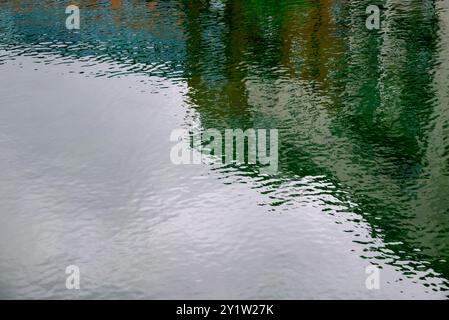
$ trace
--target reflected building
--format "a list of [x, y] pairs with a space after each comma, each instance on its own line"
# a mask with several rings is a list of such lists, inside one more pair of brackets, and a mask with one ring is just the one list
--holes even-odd
[[[449, 225], [444, 219], [449, 207], [444, 199], [447, 195], [447, 135], [444, 131], [447, 126], [447, 69], [446, 52], [443, 37], [448, 34], [446, 19], [447, 10], [442, 10], [434, 1], [427, 1], [422, 4], [386, 1], [382, 15], [383, 25], [380, 31], [367, 30], [365, 25], [367, 1], [347, 2], [321, 1], [289, 7], [289, 12], [262, 10], [256, 10], [238, 1], [228, 1], [224, 10], [244, 10], [236, 21], [227, 21], [227, 34], [215, 38], [231, 39], [233, 32], [242, 36], [239, 43], [228, 41], [223, 44], [228, 55], [222, 61], [235, 70], [238, 65], [240, 74], [216, 74], [215, 79], [225, 79], [220, 83], [204, 83], [205, 74], [226, 70], [226, 65], [201, 71], [206, 62], [200, 60], [209, 47], [188, 51], [188, 56], [197, 60], [191, 66], [197, 80], [188, 84], [203, 125], [210, 127], [234, 127], [235, 119], [244, 115], [250, 118], [244, 123], [256, 127], [268, 124], [281, 129], [281, 161], [282, 175], [294, 177], [324, 175], [341, 190], [348, 190], [335, 197], [358, 204], [354, 210], [371, 224], [374, 236], [379, 235], [394, 253], [391, 263], [402, 268], [401, 260], [428, 261], [436, 271], [449, 277], [449, 270], [446, 263], [449, 253], [444, 235]], [[270, 54], [271, 62], [257, 58], [264, 53], [254, 52], [260, 43], [267, 43], [266, 51], [272, 50], [268, 45], [272, 43], [277, 51]], [[223, 82], [237, 81], [238, 92], [226, 91]], [[197, 25], [198, 37], [209, 29]], [[235, 115], [232, 111], [237, 105], [242, 113]], [[260, 12], [256, 17], [248, 16]]]

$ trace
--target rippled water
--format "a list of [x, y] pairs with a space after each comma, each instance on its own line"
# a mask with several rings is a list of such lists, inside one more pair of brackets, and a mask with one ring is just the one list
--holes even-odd
[[[449, 1], [331, 1], [268, 0], [190, 1], [74, 1], [81, 9], [81, 30], [72, 32], [65, 28], [65, 5], [59, 1], [0, 1], [0, 298], [448, 298], [449, 280]], [[211, 128], [279, 128], [279, 174], [261, 175], [256, 167], [213, 164], [176, 166], [170, 162], [170, 132], [177, 127]], [[367, 31], [365, 8], [374, 3], [382, 8], [382, 29]], [[65, 267], [74, 264], [81, 268], [81, 290], [66, 290]], [[365, 268], [370, 265], [380, 266], [380, 290], [367, 290]]]

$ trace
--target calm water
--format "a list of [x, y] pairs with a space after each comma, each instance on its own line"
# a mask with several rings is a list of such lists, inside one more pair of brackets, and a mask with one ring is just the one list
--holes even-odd
[[[65, 5], [58, 1], [0, 1], [0, 298], [438, 298], [449, 297], [449, 1], [355, 1], [244, 0], [214, 1], [76, 1], [81, 10], [81, 30], [72, 32], [65, 28]], [[260, 175], [257, 167], [212, 164], [175, 166], [170, 161], [170, 132], [178, 127], [219, 128], [279, 128], [279, 174]], [[382, 9], [382, 29], [369, 31], [365, 28], [366, 6], [377, 3]], [[65, 289], [65, 267], [74, 264], [81, 268], [81, 290]], [[380, 290], [367, 290], [365, 268], [370, 265], [380, 266]]]

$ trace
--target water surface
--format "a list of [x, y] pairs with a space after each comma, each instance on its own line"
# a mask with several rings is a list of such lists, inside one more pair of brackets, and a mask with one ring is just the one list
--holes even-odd
[[[243, 1], [77, 1], [81, 11], [81, 30], [72, 32], [65, 28], [65, 6], [58, 1], [7, 1], [0, 2], [0, 298], [446, 298], [449, 284], [449, 70], [449, 5], [447, 1]], [[218, 163], [196, 166], [174, 166], [170, 161], [170, 132], [178, 127], [217, 128], [279, 128], [279, 173], [271, 176], [260, 174], [257, 166], [225, 166]], [[64, 268], [73, 263], [81, 268], [81, 291], [66, 290]], [[377, 3], [382, 9], [382, 29], [366, 30], [366, 6]], [[367, 291], [365, 269], [369, 264], [381, 267], [381, 289]]]

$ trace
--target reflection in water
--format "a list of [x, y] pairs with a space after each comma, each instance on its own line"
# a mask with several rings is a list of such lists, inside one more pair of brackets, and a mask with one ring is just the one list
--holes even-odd
[[[292, 215], [301, 213], [300, 208], [305, 204], [324, 207], [327, 213], [357, 223], [363, 220], [370, 225], [373, 239], [381, 239], [385, 245], [380, 248], [359, 238], [358, 230], [347, 230], [354, 234], [354, 241], [365, 245], [365, 257], [374, 263], [395, 265], [407, 276], [424, 271], [426, 276], [440, 275], [445, 279], [443, 284], [432, 286], [433, 291], [446, 290], [449, 283], [449, 221], [449, 60], [449, 8], [447, 2], [429, 0], [417, 2], [393, 0], [377, 1], [383, 9], [381, 31], [370, 31], [365, 28], [365, 9], [372, 1], [231, 0], [227, 1], [77, 1], [82, 11], [81, 31], [69, 33], [64, 27], [65, 13], [58, 1], [41, 1], [38, 6], [32, 1], [1, 1], [0, 26], [2, 56], [0, 63], [22, 56], [39, 57], [46, 64], [52, 64], [54, 55], [97, 64], [108, 62], [111, 69], [97, 69], [94, 76], [121, 77], [127, 74], [157, 76], [188, 87], [185, 99], [191, 109], [190, 115], [204, 128], [280, 128], [280, 174], [272, 177], [261, 176], [255, 168], [215, 167], [226, 183], [246, 182], [269, 198], [259, 204]], [[355, 221], [350, 213], [357, 213], [361, 219]]]

